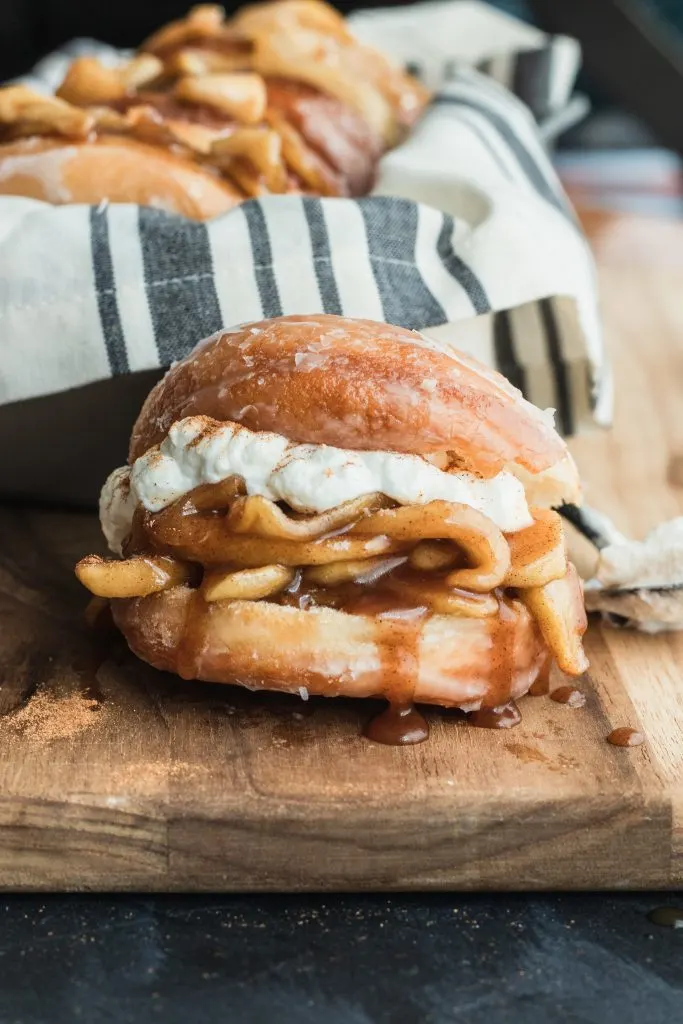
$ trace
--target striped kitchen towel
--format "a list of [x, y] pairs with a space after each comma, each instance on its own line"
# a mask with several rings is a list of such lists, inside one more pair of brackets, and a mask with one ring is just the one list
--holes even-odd
[[586, 425], [610, 420], [610, 392], [597, 315], [594, 273], [589, 251], [539, 137], [537, 122], [527, 106], [492, 78], [457, 60], [425, 115], [406, 143], [383, 158], [374, 195], [361, 200], [276, 196], [253, 200], [208, 223], [192, 222], [158, 209], [119, 205], [53, 207], [25, 198], [0, 197], [0, 404], [17, 403], [144, 371], [160, 371], [222, 326], [280, 314], [322, 311], [380, 319], [423, 331], [466, 350], [505, 373], [537, 405], [558, 409], [558, 424], [567, 435]]
[[550, 35], [478, 0], [429, 0], [416, 4], [407, 4], [400, 7], [371, 9], [354, 12], [349, 19], [354, 32], [366, 42], [390, 54], [394, 60], [407, 66], [432, 89], [438, 89], [458, 66], [471, 66], [487, 74], [525, 102], [540, 123], [553, 119], [568, 108], [581, 60], [580, 46], [575, 39], [560, 35]]

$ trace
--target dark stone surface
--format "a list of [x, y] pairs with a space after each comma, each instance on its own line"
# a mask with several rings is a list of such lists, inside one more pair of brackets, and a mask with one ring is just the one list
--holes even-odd
[[0, 1024], [55, 1024], [164, 1021], [168, 1024], [269, 1024], [276, 1021], [285, 1024], [440, 1024], [453, 1021], [468, 1024], [660, 1024], [683, 1021], [683, 932], [650, 924], [646, 914], [659, 905], [683, 905], [683, 894], [438, 896], [73, 897], [16, 896], [0, 901]]

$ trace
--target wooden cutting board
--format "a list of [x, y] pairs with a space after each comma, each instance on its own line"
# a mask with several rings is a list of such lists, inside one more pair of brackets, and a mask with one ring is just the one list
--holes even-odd
[[[95, 517], [7, 509], [0, 511], [0, 888], [11, 889], [259, 890], [460, 888], [507, 889], [672, 886], [683, 882], [683, 634], [653, 638], [592, 626], [586, 644], [592, 667], [584, 683], [588, 706], [574, 710], [545, 698], [525, 698], [521, 726], [502, 732], [473, 729], [445, 711], [428, 711], [432, 738], [418, 747], [396, 749], [371, 744], [359, 736], [372, 708], [363, 702], [298, 699], [180, 681], [149, 669], [121, 649], [96, 672], [97, 652], [79, 621], [85, 597], [70, 573], [75, 559], [100, 545]], [[683, 379], [683, 263], [651, 242], [655, 225], [597, 219], [592, 226], [600, 247], [604, 314], [616, 372], [619, 407], [614, 431], [579, 439], [574, 445], [592, 502], [611, 514], [623, 529], [639, 535], [656, 521], [680, 513], [683, 506], [683, 417], [680, 396]], [[619, 725], [642, 729], [648, 742], [637, 749], [608, 746], [606, 734]]]

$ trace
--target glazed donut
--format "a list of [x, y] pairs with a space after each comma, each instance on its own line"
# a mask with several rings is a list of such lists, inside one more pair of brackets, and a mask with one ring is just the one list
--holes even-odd
[[534, 474], [569, 464], [565, 493], [552, 495], [554, 505], [577, 494], [577, 472], [566, 456], [566, 448], [546, 415], [530, 404], [500, 376], [471, 359], [417, 333], [391, 325], [321, 314], [304, 316], [288, 316], [241, 326], [208, 339], [172, 368], [150, 394], [133, 428], [129, 457], [133, 461], [162, 439], [176, 419], [198, 414], [242, 423], [254, 431], [276, 431], [295, 441], [357, 449], [384, 449], [441, 456], [460, 468], [488, 477], [514, 463]]
[[577, 675], [587, 667], [581, 640], [586, 624], [580, 580], [567, 558], [561, 518], [547, 506], [578, 495], [576, 468], [550, 421], [496, 373], [413, 332], [379, 323], [318, 314], [282, 317], [223, 331], [202, 343], [151, 391], [132, 432], [129, 465], [113, 472], [103, 488], [100, 512], [106, 539], [122, 560], [82, 559], [75, 571], [97, 598], [110, 599], [114, 619], [138, 657], [183, 677], [309, 694], [387, 697], [396, 708], [418, 701], [472, 710], [499, 708], [526, 692], [553, 657], [564, 672]]
[[187, 159], [154, 146], [131, 139], [104, 136], [93, 141], [60, 140], [36, 137], [18, 140], [0, 147], [0, 193], [33, 198], [54, 204], [73, 203], [97, 204], [104, 198], [113, 203], [133, 203], [156, 206], [198, 220], [204, 220], [220, 215], [243, 201], [243, 193], [227, 180]]
[[89, 56], [73, 60], [55, 96], [43, 96], [20, 84], [0, 89], [0, 193], [25, 195], [55, 203], [146, 202], [197, 219], [211, 218], [245, 199], [272, 193], [291, 193], [330, 196], [364, 195], [370, 191], [382, 152], [399, 142], [424, 107], [428, 94], [416, 81], [355, 40], [346, 29], [344, 19], [320, 0], [284, 0], [247, 9], [229, 21], [218, 6], [202, 5], [153, 36], [133, 58], [112, 69]]
[[520, 602], [511, 602], [502, 631], [500, 617], [472, 618], [436, 614], [424, 619], [385, 619], [320, 607], [306, 610], [269, 603], [239, 600], [204, 604], [190, 588], [178, 587], [143, 598], [112, 601], [112, 614], [133, 652], [149, 664], [187, 679], [237, 683], [252, 689], [276, 689], [298, 694], [303, 688], [309, 695], [363, 697], [382, 696], [395, 703], [408, 700], [472, 710], [486, 704], [495, 708], [526, 693], [547, 658], [547, 649], [532, 616]]

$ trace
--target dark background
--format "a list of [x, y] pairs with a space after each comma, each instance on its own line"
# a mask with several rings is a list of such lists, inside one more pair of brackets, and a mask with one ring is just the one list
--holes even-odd
[[[79, 36], [92, 37], [121, 47], [134, 47], [144, 38], [166, 21], [185, 15], [193, 0], [87, 0], [0, 0], [0, 80], [22, 73], [46, 53], [72, 38]], [[390, 5], [380, 0], [370, 3], [336, 3], [339, 10], [348, 11], [360, 7]], [[227, 1], [223, 5], [229, 12], [244, 4]], [[401, 1], [392, 0], [392, 6]]]
[[683, 932], [651, 924], [646, 914], [666, 898], [635, 894], [558, 896], [425, 894], [412, 896], [172, 897], [18, 897], [0, 902], [0, 1021], [4, 1024], [148, 1024], [156, 1020], [169, 1024], [593, 1024], [679, 1024], [683, 1019]]
[[[75, 0], [0, 0], [0, 80], [25, 72], [42, 56], [74, 37], [91, 37], [122, 47], [133, 47], [164, 22], [185, 14], [194, 0]], [[334, 5], [344, 12], [363, 7], [395, 6], [408, 0], [376, 0], [368, 2], [338, 2]], [[525, 0], [494, 0], [494, 5], [522, 17], [530, 17]], [[222, 5], [230, 12], [249, 1], [233, 2], [226, 0]]]

